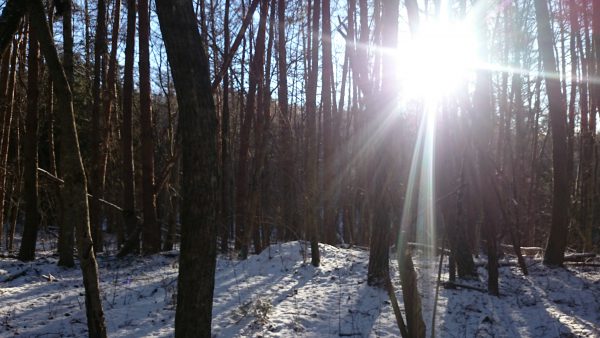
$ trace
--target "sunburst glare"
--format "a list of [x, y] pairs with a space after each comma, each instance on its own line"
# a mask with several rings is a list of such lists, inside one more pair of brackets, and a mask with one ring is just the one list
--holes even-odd
[[433, 100], [454, 93], [460, 84], [472, 77], [478, 64], [477, 51], [477, 40], [468, 22], [454, 22], [443, 20], [423, 22], [419, 30], [412, 39], [400, 46], [397, 52], [400, 59], [405, 60], [399, 64], [398, 69], [403, 96], [408, 99], [418, 99]]

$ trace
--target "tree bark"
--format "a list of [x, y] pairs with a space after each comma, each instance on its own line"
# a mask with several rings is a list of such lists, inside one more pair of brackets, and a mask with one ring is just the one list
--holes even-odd
[[[481, 201], [481, 207], [483, 215], [482, 231], [486, 241], [488, 260], [488, 294], [499, 296], [497, 240], [499, 217], [498, 206], [501, 202], [497, 197], [495, 190], [498, 184], [495, 166], [491, 157], [492, 152], [492, 139], [494, 123], [491, 117], [493, 112], [492, 75], [489, 70], [481, 69], [476, 72], [476, 80], [473, 104], [473, 124], [479, 127], [473, 129], [473, 143], [475, 147], [478, 170], [473, 170], [472, 179], [472, 184], [477, 194], [475, 198]], [[479, 49], [482, 60], [488, 60], [488, 50], [485, 44], [486, 38], [486, 29], [482, 23], [479, 27]]]
[[[247, 257], [249, 241], [252, 234], [253, 226], [252, 213], [250, 209], [251, 205], [248, 200], [252, 197], [250, 193], [249, 170], [249, 163], [250, 135], [252, 122], [256, 120], [257, 94], [257, 89], [264, 79], [264, 56], [265, 42], [266, 16], [261, 15], [259, 22], [259, 30], [256, 39], [255, 53], [250, 68], [247, 99], [242, 123], [240, 133], [240, 143], [236, 183], [237, 187], [236, 194], [236, 227], [240, 227], [241, 233], [241, 238], [235, 240], [240, 241], [239, 249], [241, 257]], [[267, 13], [268, 5], [268, 0], [261, 0], [261, 13]]]
[[[61, 223], [58, 241], [58, 246], [59, 260], [57, 264], [60, 266], [73, 267], [75, 264], [73, 256], [74, 246], [74, 233], [75, 231], [73, 222], [65, 218], [64, 204], [59, 193], [58, 200], [61, 207], [59, 210], [59, 218]], [[63, 62], [65, 74], [70, 87], [72, 88], [74, 81], [73, 58], [73, 40], [72, 17], [72, 0], [64, 0], [63, 23]], [[57, 168], [56, 174], [59, 173]]]
[[133, 76], [136, 22], [136, 0], [128, 0], [127, 5], [127, 25], [124, 72], [123, 95], [123, 119], [121, 127], [121, 150], [123, 163], [121, 177], [123, 184], [123, 200], [122, 204], [123, 210], [122, 214], [124, 222], [126, 237], [126, 242], [120, 254], [123, 255], [132, 252], [139, 252], [139, 238], [140, 230], [137, 222], [135, 208], [135, 182], [133, 152], [132, 125], [133, 91], [134, 87]]
[[4, 231], [4, 206], [6, 198], [7, 170], [11, 128], [13, 117], [14, 89], [16, 69], [16, 64], [19, 46], [21, 39], [20, 37], [13, 40], [12, 50], [5, 50], [2, 59], [2, 70], [0, 73], [0, 109], [3, 113], [2, 124], [2, 135], [0, 143], [0, 244]]
[[142, 178], [142, 199], [143, 215], [142, 248], [144, 254], [152, 254], [160, 251], [161, 237], [161, 229], [157, 219], [156, 200], [154, 181], [154, 153], [153, 128], [151, 102], [150, 65], [149, 42], [150, 25], [149, 16], [148, 0], [139, 0], [139, 62], [140, 84], [140, 116], [141, 138]]
[[320, 263], [320, 255], [318, 246], [319, 236], [319, 231], [317, 205], [317, 171], [318, 161], [317, 128], [317, 101], [316, 97], [318, 78], [318, 59], [320, 10], [321, 4], [320, 0], [314, 0], [312, 3], [311, 44], [310, 67], [308, 71], [306, 89], [306, 115], [305, 138], [306, 155], [305, 156], [305, 207], [305, 226], [311, 245], [311, 264], [318, 267]]
[[322, 5], [322, 43], [323, 53], [322, 58], [323, 62], [322, 69], [322, 84], [321, 93], [323, 121], [322, 131], [323, 135], [323, 210], [324, 214], [323, 223], [324, 242], [333, 245], [337, 244], [336, 213], [335, 202], [337, 185], [336, 184], [336, 176], [334, 172], [334, 154], [333, 120], [332, 111], [333, 106], [332, 99], [332, 81], [333, 73], [332, 50], [331, 16], [330, 11], [330, 0], [323, 0]]
[[38, 110], [39, 88], [38, 84], [39, 74], [39, 46], [37, 38], [37, 32], [31, 29], [31, 23], [30, 26], [27, 83], [27, 109], [25, 123], [24, 168], [24, 189], [25, 211], [25, 221], [23, 235], [18, 258], [22, 261], [30, 261], [35, 259], [35, 251], [39, 224], [41, 219], [38, 207], [38, 178], [37, 174], [38, 160]]
[[88, 170], [89, 180], [89, 189], [92, 196], [89, 201], [90, 211], [90, 222], [94, 244], [94, 248], [96, 252], [102, 252], [103, 250], [101, 205], [99, 199], [102, 198], [102, 189], [101, 152], [103, 140], [102, 138], [104, 125], [101, 121], [102, 119], [102, 99], [101, 92], [106, 73], [105, 71], [106, 55], [106, 4], [105, 0], [97, 0], [97, 13], [96, 28], [94, 40], [94, 59], [93, 74], [92, 95], [93, 99], [91, 120], [92, 124], [91, 137], [91, 162]]
[[[378, 88], [378, 95], [374, 93], [367, 97], [367, 108], [373, 117], [369, 123], [369, 131], [378, 130], [378, 136], [369, 155], [369, 160], [373, 175], [373, 182], [369, 190], [369, 198], [370, 206], [373, 212], [373, 223], [370, 230], [370, 249], [368, 271], [368, 284], [383, 288], [389, 276], [389, 235], [391, 231], [392, 193], [389, 182], [393, 168], [392, 154], [393, 136], [391, 126], [394, 123], [388, 120], [388, 116], [394, 113], [394, 104], [397, 91], [394, 82], [393, 72], [384, 72], [380, 88], [376, 77], [372, 77], [372, 88]], [[382, 48], [393, 49], [397, 48], [397, 39], [399, 7], [399, 0], [386, 2], [386, 8], [383, 12], [383, 26], [384, 33], [382, 43]], [[384, 56], [385, 64], [385, 69], [393, 69], [394, 60], [388, 55]]]
[[281, 177], [281, 186], [282, 194], [281, 198], [282, 216], [282, 223], [285, 227], [283, 231], [285, 239], [295, 238], [294, 232], [297, 232], [294, 221], [293, 198], [295, 191], [293, 183], [294, 177], [292, 139], [292, 121], [288, 105], [288, 93], [286, 35], [286, 30], [285, 25], [286, 17], [285, 13], [286, 9], [286, 4], [285, 0], [278, 0], [277, 8], [278, 18], [278, 40], [277, 44], [278, 58], [278, 104], [280, 113], [281, 133], [281, 145], [279, 153], [279, 161]]
[[560, 80], [552, 76], [558, 72], [553, 47], [554, 45], [547, 0], [534, 0], [538, 35], [538, 43], [540, 54], [542, 60], [550, 113], [550, 125], [552, 133], [553, 155], [553, 190], [552, 223], [544, 257], [544, 264], [551, 266], [562, 266], [568, 233], [568, 221], [570, 201], [568, 170], [566, 123], [566, 113], [560, 86]]
[[[233, 226], [233, 207], [232, 203], [233, 199], [233, 187], [232, 160], [230, 150], [230, 110], [229, 112], [230, 102], [229, 94], [230, 88], [230, 78], [228, 69], [225, 69], [223, 76], [223, 103], [221, 121], [221, 163], [223, 179], [221, 189], [221, 217], [222, 221], [221, 226], [221, 252], [226, 253], [229, 248], [229, 242], [230, 232]], [[223, 28], [224, 28], [224, 45], [223, 52], [225, 56], [229, 54], [230, 35], [229, 22], [231, 0], [225, 0], [225, 8]]]
[[175, 337], [211, 337], [212, 305], [216, 259], [216, 230], [218, 192], [220, 181], [217, 153], [217, 118], [211, 90], [208, 60], [198, 31], [191, 0], [157, 0], [157, 12], [171, 68], [179, 106], [179, 127], [181, 139], [182, 179], [181, 232], [182, 236], [178, 286], [178, 294], [175, 324]]
[[32, 28], [37, 32], [42, 52], [47, 63], [50, 74], [56, 87], [58, 102], [59, 121], [61, 130], [61, 143], [63, 150], [60, 154], [64, 172], [63, 176], [64, 182], [61, 192], [64, 205], [65, 218], [76, 224], [78, 252], [84, 282], [86, 311], [89, 337], [106, 337], [106, 330], [100, 296], [98, 277], [98, 269], [91, 239], [85, 170], [82, 163], [74, 115], [72, 94], [46, 21], [43, 5], [40, 0], [27, 0]]

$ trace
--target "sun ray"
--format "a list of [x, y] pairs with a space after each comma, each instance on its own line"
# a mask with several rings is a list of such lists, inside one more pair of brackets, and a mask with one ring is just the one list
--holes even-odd
[[402, 60], [397, 69], [403, 96], [410, 99], [436, 100], [444, 96], [453, 94], [463, 83], [471, 78], [478, 64], [476, 49], [476, 40], [471, 28], [466, 22], [432, 21], [425, 21], [415, 37], [397, 50], [398, 58]]

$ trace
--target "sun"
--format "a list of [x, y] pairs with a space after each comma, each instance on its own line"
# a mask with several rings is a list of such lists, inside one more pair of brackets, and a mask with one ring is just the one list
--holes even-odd
[[423, 22], [419, 32], [405, 44], [399, 46], [397, 52], [400, 63], [398, 67], [398, 74], [404, 97], [411, 99], [438, 99], [453, 94], [462, 84], [473, 76], [478, 63], [477, 50], [477, 40], [474, 33], [474, 29], [464, 22], [433, 21], [435, 22]]

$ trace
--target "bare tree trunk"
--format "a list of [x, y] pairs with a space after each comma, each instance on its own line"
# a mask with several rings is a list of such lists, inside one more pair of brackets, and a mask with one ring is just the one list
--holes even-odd
[[[264, 6], [261, 3], [261, 17], [265, 18], [264, 22], [259, 21], [259, 30], [257, 38], [257, 50], [255, 54], [255, 59], [259, 57], [263, 58], [260, 68], [260, 78], [258, 82], [257, 101], [256, 119], [254, 131], [255, 151], [250, 189], [251, 216], [252, 235], [255, 253], [259, 254], [268, 243], [269, 227], [264, 225], [265, 209], [264, 205], [266, 194], [266, 181], [264, 175], [266, 163], [267, 149], [267, 141], [269, 134], [270, 123], [271, 119], [270, 114], [270, 103], [271, 99], [270, 90], [270, 83], [271, 79], [270, 72], [273, 42], [274, 38], [274, 21], [275, 9], [273, 8], [269, 14], [269, 2], [273, 2], [273, 0], [267, 0]], [[266, 48], [267, 53], [265, 59], [265, 43], [267, 28], [267, 17], [269, 17], [269, 27], [268, 31], [269, 39]]]
[[191, 0], [157, 0], [157, 12], [171, 67], [179, 106], [179, 127], [181, 137], [182, 161], [182, 198], [184, 202], [181, 209], [182, 237], [178, 285], [178, 294], [175, 324], [175, 337], [211, 337], [212, 305], [216, 259], [216, 229], [219, 180], [219, 166], [217, 158], [217, 123], [216, 112], [210, 88], [209, 62], [196, 26], [196, 19], [193, 14]]
[[[111, 36], [111, 50], [108, 59], [108, 66], [102, 100], [103, 113], [101, 141], [99, 145], [98, 171], [99, 185], [100, 190], [98, 198], [105, 198], [106, 179], [107, 167], [109, 152], [112, 119], [113, 115], [113, 105], [116, 98], [116, 80], [119, 65], [117, 57], [119, 38], [121, 4], [121, 0], [115, 0], [113, 11], [113, 22]], [[101, 214], [99, 220], [101, 226], [105, 217]]]
[[[10, 225], [8, 233], [6, 240], [6, 247], [9, 253], [12, 253], [14, 250], [14, 238], [16, 231], [16, 225], [20, 208], [20, 198], [13, 198], [14, 201], [7, 218], [8, 218], [8, 224]], [[14, 176], [13, 183], [13, 196], [19, 196], [21, 192], [21, 188], [22, 176], [21, 171], [19, 165], [20, 160], [20, 156], [19, 151], [17, 151], [16, 158], [15, 162], [17, 167], [16, 172]], [[18, 128], [15, 128], [16, 133], [16, 141], [19, 141], [19, 133]]]
[[[579, 87], [580, 91], [581, 122], [580, 159], [580, 200], [579, 228], [584, 250], [592, 250], [594, 241], [593, 230], [595, 218], [594, 211], [594, 186], [593, 177], [595, 133], [595, 115], [597, 110], [596, 97], [598, 95], [596, 87], [599, 86], [592, 81], [589, 81], [599, 74], [595, 64], [593, 51], [585, 51], [582, 41], [581, 34], [577, 38], [582, 67], [582, 76]], [[585, 17], [584, 32], [583, 34], [586, 38], [588, 48], [592, 49], [589, 42], [589, 25], [586, 13], [583, 8], [578, 8], [574, 0], [571, 5], [574, 7], [572, 11], [579, 10], [575, 13], [582, 13]], [[574, 155], [572, 149], [568, 149], [572, 152], [568, 154], [570, 161]], [[573, 176], [569, 176], [569, 180], [573, 180]], [[573, 20], [578, 21], [577, 16]]]
[[[230, 110], [229, 112], [230, 102], [229, 94], [230, 88], [230, 78], [228, 69], [225, 69], [223, 77], [223, 103], [221, 121], [221, 163], [223, 179], [221, 189], [221, 216], [223, 221], [221, 225], [221, 252], [224, 253], [228, 252], [229, 246], [228, 246], [230, 234], [233, 224], [233, 195], [232, 197], [233, 187], [232, 160], [230, 150], [230, 138], [231, 134], [230, 129]], [[231, 0], [225, 0], [225, 8], [223, 28], [224, 28], [224, 42], [223, 55], [229, 55], [230, 35], [229, 23]]]
[[[46, 76], [46, 86], [44, 95], [45, 99], [44, 119], [47, 123], [44, 129], [42, 137], [47, 141], [47, 151], [42, 151], [47, 154], [47, 171], [58, 178], [56, 158], [55, 130], [54, 101], [54, 87], [50, 76]], [[60, 236], [60, 228], [64, 222], [59, 218], [60, 214], [59, 210], [60, 200], [60, 188], [58, 184], [52, 184], [46, 188], [48, 198], [41, 202], [45, 204], [40, 205], [40, 209], [47, 208], [48, 212], [43, 212], [46, 217], [46, 223], [49, 224], [57, 225], [59, 229], [59, 238]], [[48, 10], [48, 25], [53, 36], [54, 36], [54, 31], [53, 27], [55, 18], [54, 13], [55, 6], [52, 2], [48, 2], [47, 6]], [[63, 15], [63, 8], [59, 5], [60, 15]], [[71, 246], [71, 257], [73, 251]], [[67, 53], [64, 50], [63, 55]], [[42, 160], [41, 162], [46, 162]]]
[[[409, 337], [425, 337], [426, 329], [423, 319], [421, 301], [417, 283], [417, 274], [415, 270], [408, 244], [408, 234], [404, 234], [399, 240], [397, 257], [402, 288], [403, 299], [406, 312], [406, 324]], [[408, 18], [410, 30], [412, 36], [416, 35], [419, 24], [419, 14], [416, 0], [407, 0], [405, 4], [408, 14]], [[389, 10], [386, 8], [383, 11], [384, 15], [388, 15]], [[392, 62], [388, 58], [386, 62]], [[387, 38], [392, 39], [389, 35]], [[389, 83], [386, 87], [391, 86]], [[385, 2], [386, 6], [389, 4]]]
[[0, 74], [0, 110], [3, 114], [2, 122], [2, 137], [0, 143], [0, 244], [4, 231], [4, 208], [6, 193], [6, 182], [9, 146], [10, 140], [10, 134], [13, 115], [14, 88], [16, 69], [16, 63], [20, 38], [13, 41], [12, 50], [6, 49], [3, 54], [2, 61], [2, 70]]
[[568, 166], [566, 132], [566, 114], [559, 81], [549, 74], [557, 73], [556, 61], [553, 49], [554, 45], [547, 0], [534, 0], [538, 34], [538, 41], [540, 56], [542, 60], [545, 77], [546, 87], [548, 97], [553, 146], [553, 191], [552, 224], [544, 257], [544, 263], [551, 266], [562, 266], [568, 233], [568, 221], [570, 201], [569, 190]]
[[[592, 7], [592, 46], [593, 54], [591, 57], [593, 58], [594, 70], [590, 79], [597, 79], [600, 75], [600, 0], [593, 0]], [[590, 206], [592, 209], [592, 222], [590, 222], [590, 226], [594, 226], [598, 219], [598, 207], [600, 200], [598, 194], [597, 178], [599, 173], [598, 162], [599, 161], [598, 146], [595, 142], [594, 133], [592, 133], [592, 142], [594, 145], [594, 157], [595, 163], [592, 174], [592, 184], [590, 202]], [[593, 107], [590, 113], [589, 130], [594, 132], [596, 129], [596, 115], [600, 109], [600, 84], [594, 82], [590, 84], [591, 96]], [[597, 224], [595, 226], [597, 232], [599, 228]]]
[[98, 269], [91, 239], [88, 208], [86, 178], [80, 154], [78, 137], [76, 129], [71, 91], [47, 25], [42, 2], [38, 0], [27, 0], [32, 28], [37, 32], [42, 51], [57, 91], [59, 117], [61, 130], [61, 143], [63, 150], [60, 154], [64, 172], [63, 176], [62, 199], [64, 203], [65, 218], [76, 224], [78, 249], [78, 253], [83, 276], [88, 331], [89, 337], [106, 337], [106, 330], [100, 296], [98, 277]]
[[[61, 207], [59, 209], [59, 221], [61, 222], [58, 243], [58, 249], [59, 257], [58, 266], [73, 267], [75, 264], [73, 256], [74, 246], [74, 223], [65, 218], [64, 203], [60, 193], [57, 199]], [[63, 22], [63, 62], [66, 77], [70, 87], [72, 88], [74, 81], [73, 58], [73, 42], [72, 19], [72, 4], [71, 0], [64, 1]], [[58, 167], [56, 173], [59, 174]]]
[[[91, 61], [90, 56], [92, 55], [91, 50], [91, 24], [90, 15], [89, 0], [84, 0], [84, 9], [83, 16], [84, 14], [85, 36], [85, 42], [84, 40], [85, 48], [85, 70], [86, 78], [89, 79], [91, 78], [92, 74], [90, 71], [91, 67]], [[90, 93], [89, 83], [86, 83], [85, 90], [86, 94]]]
[[142, 248], [144, 254], [152, 254], [160, 251], [161, 237], [161, 229], [157, 219], [155, 187], [154, 186], [154, 153], [153, 130], [151, 103], [149, 39], [150, 28], [149, 15], [148, 0], [139, 0], [139, 62], [140, 84], [140, 111], [142, 170], [142, 197], [143, 215], [144, 223], [142, 235]]
[[[367, 160], [359, 155], [359, 151], [363, 148], [368, 136], [367, 127], [367, 116], [361, 106], [365, 104], [365, 99], [370, 93], [368, 73], [368, 57], [367, 48], [356, 48], [356, 52], [352, 64], [353, 76], [354, 74], [356, 104], [355, 105], [355, 116], [357, 127], [357, 135], [355, 147], [355, 156], [359, 156], [358, 163], [358, 173], [355, 206], [359, 215], [357, 243], [365, 245], [369, 244], [369, 238], [371, 222], [371, 210], [367, 207], [368, 201], [367, 196], [368, 184], [370, 176]], [[370, 38], [370, 33], [368, 13], [368, 5], [366, 0], [359, 0], [360, 22], [360, 27], [359, 46], [368, 46]]]
[[39, 88], [38, 84], [39, 74], [39, 46], [36, 31], [31, 29], [30, 23], [29, 50], [28, 58], [27, 97], [27, 110], [25, 122], [26, 131], [25, 135], [24, 156], [24, 189], [25, 211], [25, 219], [24, 230], [18, 258], [22, 261], [30, 261], [35, 259], [35, 252], [40, 215], [38, 208], [38, 178], [37, 174], [38, 160], [38, 110]]
[[[372, 116], [368, 124], [368, 131], [377, 130], [380, 137], [367, 150], [370, 170], [373, 176], [372, 184], [369, 184], [368, 195], [369, 205], [373, 214], [372, 225], [370, 231], [368, 277], [368, 284], [384, 288], [389, 277], [389, 234], [391, 230], [392, 220], [390, 216], [392, 212], [392, 190], [388, 181], [392, 177], [390, 173], [393, 169], [392, 132], [391, 128], [392, 122], [386, 121], [389, 114], [393, 114], [395, 93], [394, 75], [387, 73], [381, 82], [378, 75], [371, 76], [371, 86], [374, 90], [373, 94], [367, 95], [366, 103], [367, 110]], [[390, 1], [384, 20], [385, 40], [379, 40], [382, 35], [375, 35], [375, 44], [380, 45], [384, 48], [395, 49], [397, 45], [397, 23], [399, 11], [399, 1]], [[393, 69], [393, 61], [389, 56], [385, 56], [386, 69]], [[381, 9], [376, 9], [374, 16], [378, 16], [377, 22], [381, 22]]]
[[324, 213], [323, 224], [323, 241], [334, 246], [337, 242], [335, 197], [336, 197], [335, 191], [337, 188], [334, 171], [334, 146], [333, 142], [332, 89], [333, 63], [332, 60], [332, 40], [331, 25], [330, 0], [322, 0], [322, 43], [323, 53], [322, 58], [323, 62], [322, 69], [322, 82], [321, 95], [323, 114], [323, 202], [323, 209]]
[[312, 42], [310, 59], [311, 67], [308, 71], [306, 90], [306, 115], [305, 138], [306, 145], [305, 166], [305, 203], [306, 207], [305, 216], [305, 226], [311, 245], [311, 262], [313, 266], [319, 266], [320, 262], [320, 255], [318, 245], [320, 228], [318, 223], [317, 200], [317, 169], [318, 163], [317, 130], [317, 104], [316, 99], [318, 76], [318, 60], [320, 9], [321, 5], [319, 0], [313, 0], [312, 5], [311, 44]]
[[[234, 219], [235, 225], [234, 250], [241, 250], [244, 236], [246, 215], [244, 214], [245, 208], [248, 180], [247, 176], [248, 156], [251, 120], [245, 116], [246, 109], [243, 92], [238, 94], [239, 101], [239, 140], [238, 159], [236, 171], [235, 190], [235, 214]], [[243, 42], [241, 60], [243, 65], [246, 61], [246, 39], [243, 37]], [[242, 66], [240, 77], [240, 83], [245, 84], [245, 68]], [[245, 3], [242, 1], [242, 12], [245, 8]], [[255, 0], [255, 4], [258, 5], [258, 0]], [[230, 55], [234, 52], [231, 49]]]
[[[266, 26], [268, 11], [269, 0], [261, 0], [260, 7], [260, 14], [259, 27], [256, 38], [255, 51], [252, 61], [249, 78], [249, 85], [244, 122], [244, 127], [249, 127], [254, 120], [254, 134], [256, 145], [262, 137], [262, 123], [263, 119], [261, 110], [262, 106], [262, 96], [263, 92], [259, 89], [263, 87], [264, 75]], [[260, 250], [260, 240], [257, 236], [258, 228], [257, 218], [258, 186], [257, 178], [253, 171], [251, 178], [248, 168], [243, 172], [238, 172], [238, 176], [243, 175], [242, 180], [237, 183], [246, 185], [237, 187], [241, 193], [246, 189], [246, 197], [237, 196], [236, 202], [239, 207], [237, 213], [245, 217], [240, 224], [244, 224], [244, 236], [242, 240], [241, 250], [240, 254], [242, 258], [246, 258], [248, 254], [250, 239], [254, 235], [255, 250]], [[255, 147], [254, 166], [254, 170], [259, 170], [259, 157], [261, 156], [259, 147]], [[248, 133], [248, 138], [250, 130], [243, 130]], [[243, 182], [244, 178], [251, 181]], [[240, 163], [243, 158], [240, 156]], [[241, 162], [238, 168], [241, 169]], [[242, 147], [240, 145], [240, 155]], [[247, 142], [242, 139], [241, 142]], [[249, 147], [249, 140], [247, 146]]]
[[132, 125], [133, 89], [133, 75], [136, 25], [136, 0], [128, 0], [127, 5], [127, 24], [123, 94], [123, 119], [121, 127], [121, 150], [123, 163], [121, 175], [123, 186], [123, 215], [126, 237], [126, 242], [119, 255], [124, 255], [130, 252], [139, 252], [140, 243], [139, 242], [140, 229], [138, 227], [135, 210], [135, 182], [133, 152]]
[[[497, 245], [497, 228], [499, 219], [498, 206], [501, 202], [497, 197], [494, 191], [497, 185], [497, 181], [493, 161], [491, 148], [494, 122], [491, 117], [493, 109], [492, 84], [492, 74], [487, 70], [477, 70], [473, 104], [473, 123], [479, 127], [473, 131], [474, 143], [477, 159], [478, 171], [474, 170], [472, 184], [477, 192], [477, 196], [481, 201], [481, 206], [483, 214], [483, 233], [486, 241], [488, 260], [488, 293], [499, 297], [498, 268]], [[489, 54], [485, 43], [487, 34], [484, 25], [479, 26], [480, 31], [479, 36], [481, 43], [479, 47], [482, 59], [487, 60]]]
[[[10, 226], [7, 238], [7, 250], [12, 253], [14, 250], [14, 238], [16, 231], [16, 225], [18, 218], [21, 199], [19, 197], [21, 194], [23, 175], [22, 164], [22, 160], [20, 147], [15, 147], [14, 160], [14, 169], [13, 182], [11, 196], [7, 201], [13, 201], [10, 211], [7, 215], [8, 222]], [[21, 121], [20, 115], [17, 113], [14, 119], [14, 124], [12, 137], [16, 145], [20, 144], [21, 136], [20, 119]], [[21, 39], [20, 35], [17, 40], [22, 40], [24, 45], [25, 38]]]
[[90, 177], [89, 182], [89, 188], [92, 195], [89, 202], [90, 210], [90, 220], [95, 252], [103, 252], [103, 247], [102, 228], [101, 224], [102, 220], [100, 198], [102, 198], [102, 185], [101, 159], [102, 139], [104, 124], [101, 122], [102, 118], [102, 99], [101, 94], [103, 81], [105, 81], [106, 45], [106, 4], [105, 0], [97, 0], [97, 15], [96, 30], [94, 40], [94, 69], [92, 91], [93, 102], [92, 109], [91, 154], [91, 163], [88, 172]]
[[281, 146], [279, 154], [279, 159], [281, 178], [281, 186], [282, 194], [281, 198], [282, 206], [282, 223], [285, 227], [283, 231], [285, 239], [295, 238], [297, 230], [294, 222], [293, 197], [295, 193], [293, 182], [294, 178], [292, 138], [292, 120], [288, 105], [288, 84], [287, 73], [288, 71], [287, 62], [285, 14], [286, 8], [286, 4], [285, 0], [279, 0], [277, 5], [278, 19], [278, 80], [279, 84], [278, 89], [278, 103], [280, 112], [281, 134]]

